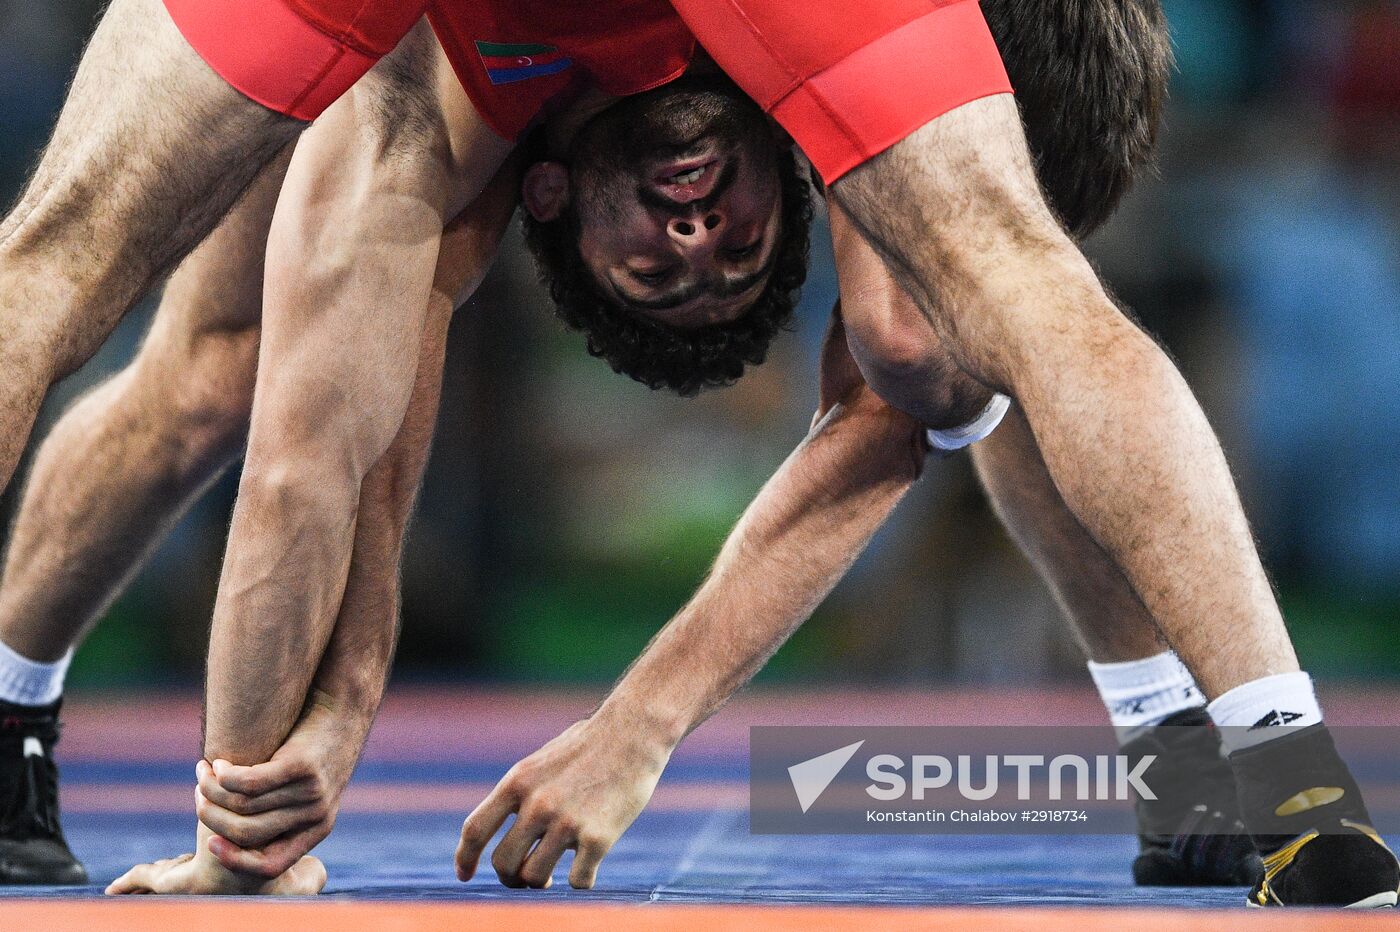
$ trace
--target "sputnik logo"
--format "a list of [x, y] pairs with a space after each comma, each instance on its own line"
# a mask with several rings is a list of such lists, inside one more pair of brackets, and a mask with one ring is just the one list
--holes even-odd
[[788, 771], [802, 811], [806, 813], [865, 742], [862, 740], [791, 766]]

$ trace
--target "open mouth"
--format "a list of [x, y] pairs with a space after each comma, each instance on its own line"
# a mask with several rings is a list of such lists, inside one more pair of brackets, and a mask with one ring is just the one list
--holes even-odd
[[711, 156], [705, 156], [669, 163], [661, 167], [653, 177], [653, 186], [666, 198], [677, 203], [686, 204], [703, 199], [712, 192], [720, 174], [721, 163], [719, 159]]

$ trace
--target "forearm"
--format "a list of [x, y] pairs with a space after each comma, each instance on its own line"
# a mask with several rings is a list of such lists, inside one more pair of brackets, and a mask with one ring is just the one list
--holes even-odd
[[621, 680], [597, 713], [602, 717], [617, 716], [673, 744], [711, 714], [750, 679], [831, 591], [917, 477], [924, 456], [919, 426], [882, 402], [864, 385], [831, 410], [765, 486], [731, 533], [710, 575], [693, 600], [657, 636]]
[[379, 138], [357, 139], [345, 159], [337, 134], [358, 132], [363, 116], [353, 111], [344, 115], [348, 127], [324, 119], [304, 138], [293, 161], [269, 241], [265, 302], [267, 307], [248, 450], [212, 627], [207, 688], [206, 753], [240, 763], [261, 763], [283, 742], [305, 703], [312, 673], [320, 662], [341, 607], [355, 543], [361, 484], [399, 432], [412, 393], [427, 307], [444, 224], [442, 178], [431, 161], [413, 162], [385, 151]]
[[[264, 761], [286, 737], [304, 704], [310, 680], [330, 636], [347, 573], [355, 526], [355, 497], [339, 489], [287, 495], [282, 500], [250, 502], [255, 496], [244, 492], [237, 507], [211, 631], [206, 690], [205, 756], [244, 764]], [[295, 544], [295, 558], [275, 552], [276, 541]], [[260, 540], [245, 544], [250, 535]]]
[[459, 880], [473, 877], [484, 850], [512, 812], [518, 815], [490, 858], [499, 878], [509, 886], [545, 887], [564, 848], [576, 849], [568, 880], [575, 888], [592, 888], [602, 858], [648, 802], [676, 744], [753, 675], [832, 588], [919, 473], [923, 455], [921, 431], [913, 421], [887, 406], [862, 384], [849, 390], [783, 465], [737, 524], [706, 583], [687, 607], [658, 634], [597, 710], [512, 768], [466, 819], [455, 860]]
[[418, 360], [416, 378], [403, 422], [388, 450], [364, 478], [359, 497], [355, 535], [343, 600], [297, 730], [327, 727], [341, 738], [325, 746], [352, 748], [356, 757], [379, 706], [395, 646], [399, 619], [399, 572], [408, 527], [429, 454], [440, 400], [448, 331], [455, 305], [477, 288], [496, 258], [497, 248], [515, 208], [517, 181], [516, 165], [506, 164], [478, 198], [443, 231]]
[[408, 525], [429, 455], [440, 396], [448, 325], [451, 318], [451, 302], [443, 293], [437, 291], [425, 333], [415, 387], [403, 425], [387, 452], [368, 474], [362, 485], [354, 545], [345, 593], [329, 644], [313, 682], [301, 726], [322, 723], [338, 733], [341, 745], [360, 749], [382, 698], [396, 642], [399, 625], [399, 573]]

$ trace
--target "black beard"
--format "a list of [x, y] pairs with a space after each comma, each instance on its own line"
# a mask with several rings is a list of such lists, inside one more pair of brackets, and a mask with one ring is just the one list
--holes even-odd
[[597, 115], [581, 128], [570, 147], [569, 168], [575, 194], [574, 211], [604, 218], [615, 216], [616, 205], [633, 196], [638, 185], [644, 181], [648, 163], [685, 158], [693, 151], [712, 146], [757, 167], [774, 162], [777, 149], [773, 132], [761, 109], [724, 76], [688, 75], [657, 89], [625, 98]]

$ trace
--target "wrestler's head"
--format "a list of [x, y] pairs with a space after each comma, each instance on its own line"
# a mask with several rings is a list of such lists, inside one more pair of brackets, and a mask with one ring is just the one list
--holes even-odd
[[811, 193], [787, 142], [752, 101], [722, 76], [689, 76], [655, 90], [623, 99], [590, 119], [575, 135], [564, 158], [538, 160], [526, 170], [522, 187], [526, 237], [563, 321], [586, 334], [588, 350], [621, 372], [654, 388], [669, 388], [685, 395], [737, 380], [748, 365], [763, 362], [770, 342], [789, 319], [806, 272]]

